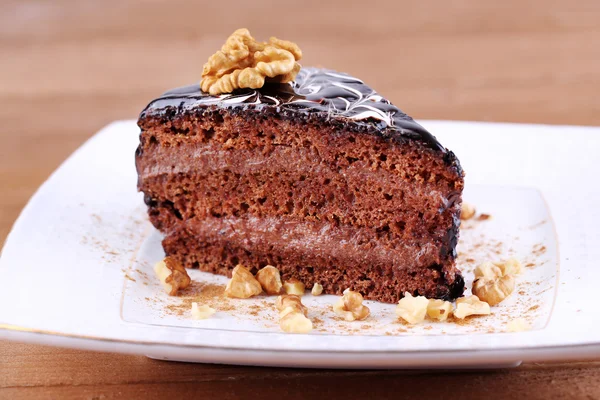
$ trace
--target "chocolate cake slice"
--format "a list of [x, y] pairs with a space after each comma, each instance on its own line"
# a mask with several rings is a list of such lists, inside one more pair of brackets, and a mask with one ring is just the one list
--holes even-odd
[[277, 266], [284, 279], [297, 278], [309, 287], [320, 282], [326, 294], [341, 294], [346, 287], [358, 291], [368, 299], [397, 302], [405, 291], [430, 298], [453, 299], [463, 294], [464, 281], [455, 263], [464, 175], [457, 158], [421, 126], [358, 79], [345, 74], [323, 69], [303, 68], [292, 83], [266, 83], [261, 89], [239, 89], [231, 93], [212, 96], [201, 91], [198, 84], [170, 91], [150, 103], [141, 114], [138, 123], [141, 129], [140, 144], [136, 154], [139, 190], [143, 192], [151, 221], [164, 235], [163, 246], [166, 254], [180, 260], [186, 267], [226, 275], [239, 263], [254, 272], [267, 265]]

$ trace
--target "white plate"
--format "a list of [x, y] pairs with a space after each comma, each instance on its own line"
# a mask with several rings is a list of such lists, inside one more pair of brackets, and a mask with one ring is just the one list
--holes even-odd
[[[599, 177], [600, 128], [429, 121], [424, 124], [457, 154], [467, 172], [465, 199], [493, 217], [486, 221], [470, 221], [462, 228], [458, 259], [470, 287], [472, 267], [478, 262], [515, 256], [529, 266], [517, 282], [518, 288], [509, 299], [493, 309], [492, 316], [470, 319], [465, 324], [428, 322], [412, 327], [399, 323], [394, 317], [394, 306], [367, 301], [373, 315], [366, 321], [352, 323], [336, 320], [330, 309], [334, 296], [304, 297], [317, 329], [305, 336], [280, 333], [272, 297], [222, 302], [210, 300], [220, 310], [212, 319], [192, 321], [188, 309], [190, 299], [207, 284], [224, 284], [225, 278], [191, 270], [191, 276], [197, 283], [182, 297], [170, 298], [158, 287], [150, 266], [163, 256], [159, 235], [147, 220], [141, 194], [136, 192], [136, 176], [133, 159], [139, 132], [133, 120], [110, 124], [70, 157], [45, 183], [26, 206], [7, 239], [0, 261], [3, 288], [0, 292], [0, 338], [88, 349], [134, 353], [163, 359], [260, 365], [360, 368], [421, 367], [450, 367], [516, 365], [521, 361], [600, 358], [600, 315], [598, 308], [600, 213], [598, 207], [600, 198]], [[526, 319], [533, 327], [529, 332], [506, 333], [506, 322], [518, 317]]]

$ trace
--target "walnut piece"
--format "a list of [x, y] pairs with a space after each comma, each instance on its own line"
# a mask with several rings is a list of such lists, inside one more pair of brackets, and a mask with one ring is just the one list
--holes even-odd
[[531, 326], [525, 319], [521, 318], [517, 318], [512, 320], [507, 323], [507, 332], [520, 332], [527, 331], [531, 329]]
[[468, 203], [463, 202], [461, 208], [461, 212], [460, 219], [463, 220], [468, 220], [474, 217], [476, 213], [476, 210], [474, 206]]
[[514, 291], [515, 285], [515, 278], [511, 275], [506, 275], [494, 280], [478, 279], [474, 281], [472, 290], [473, 294], [477, 296], [491, 306], [497, 305], [509, 296]]
[[210, 317], [217, 312], [216, 311], [216, 310], [207, 305], [201, 305], [197, 302], [193, 302], [191, 308], [192, 318], [198, 320], [202, 319], [206, 319]]
[[281, 318], [280, 323], [280, 327], [284, 332], [291, 333], [307, 333], [311, 331], [313, 327], [311, 320], [301, 313], [295, 312], [291, 312], [286, 314]]
[[476, 295], [473, 295], [468, 297], [463, 297], [456, 300], [456, 308], [454, 311], [454, 315], [456, 318], [463, 319], [468, 316], [475, 315], [488, 315], [491, 313], [489, 304], [480, 300]]
[[173, 296], [176, 295], [179, 290], [187, 288], [190, 284], [191, 280], [186, 270], [180, 262], [173, 258], [168, 256], [159, 262], [155, 264], [154, 269], [156, 275], [169, 295]]
[[370, 310], [367, 306], [363, 305], [363, 297], [360, 293], [347, 289], [343, 292], [343, 296], [332, 306], [335, 313], [343, 317], [347, 321], [364, 320], [369, 316]]
[[495, 263], [495, 265], [501, 269], [502, 275], [511, 275], [515, 276], [519, 275], [523, 273], [523, 266], [520, 261], [515, 258], [510, 258], [500, 263]]
[[405, 291], [404, 297], [399, 301], [395, 311], [397, 316], [410, 324], [416, 324], [422, 322], [425, 318], [430, 300], [423, 296], [418, 296], [414, 297], [409, 293]]
[[311, 331], [313, 327], [311, 321], [307, 317], [307, 309], [301, 302], [301, 297], [297, 295], [281, 295], [276, 300], [276, 307], [280, 313], [280, 327], [284, 332], [293, 333], [306, 333]]
[[289, 310], [302, 313], [306, 316], [307, 314], [307, 308], [303, 305], [301, 301], [301, 297], [297, 295], [282, 295], [277, 297], [276, 302], [276, 307], [281, 314], [289, 312]]
[[515, 288], [515, 279], [513, 275], [504, 273], [504, 271], [517, 271], [520, 264], [517, 260], [512, 259], [499, 266], [495, 264], [488, 262], [483, 263], [476, 267], [474, 273], [476, 278], [473, 283], [472, 292], [482, 300], [486, 302], [491, 306], [497, 305], [511, 294]]
[[257, 42], [247, 29], [238, 29], [228, 38], [222, 48], [210, 57], [203, 68], [201, 84], [201, 89], [205, 92], [214, 95], [229, 93], [238, 88], [259, 88], [263, 86], [267, 77], [270, 81], [284, 83], [293, 81], [300, 69], [300, 65], [296, 62], [301, 59], [302, 53], [298, 46], [294, 43], [271, 37], [268, 42]]
[[282, 283], [279, 270], [272, 266], [266, 266], [257, 272], [256, 277], [262, 288], [267, 294], [272, 295], [279, 294], [282, 287]]
[[246, 268], [241, 265], [237, 265], [232, 272], [232, 277], [225, 289], [225, 294], [229, 297], [246, 299], [262, 293], [262, 288], [260, 284], [252, 274]]
[[314, 296], [318, 296], [322, 294], [323, 290], [323, 286], [322, 285], [318, 283], [314, 283], [314, 284], [311, 290], [311, 294]]
[[501, 269], [496, 265], [490, 262], [484, 262], [476, 267], [474, 271], [475, 278], [478, 279], [494, 280], [500, 278], [503, 274]]
[[452, 313], [453, 307], [452, 303], [447, 301], [436, 299], [430, 299], [427, 306], [427, 315], [432, 319], [440, 321], [445, 321], [449, 316]]
[[287, 294], [291, 294], [301, 296], [303, 296], [305, 292], [305, 285], [301, 282], [295, 278], [291, 278], [290, 280], [284, 282], [283, 284], [283, 288], [286, 293]]

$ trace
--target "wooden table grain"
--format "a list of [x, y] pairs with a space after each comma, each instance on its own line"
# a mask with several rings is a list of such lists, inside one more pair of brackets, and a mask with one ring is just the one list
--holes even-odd
[[[343, 1], [305, 0], [298, 2], [260, 0], [212, 2], [156, 1], [65, 1], [4, 0], [0, 5], [0, 239], [5, 239], [15, 218], [33, 192], [68, 155], [104, 125], [116, 119], [133, 119], [149, 100], [168, 88], [198, 81], [203, 62], [235, 28], [248, 27], [258, 39], [273, 35], [298, 42], [304, 52], [303, 64], [325, 66], [358, 75], [417, 119], [444, 119], [588, 125], [600, 125], [600, 4], [597, 0], [477, 1]], [[276, 397], [289, 398], [343, 397], [444, 398], [600, 398], [600, 361], [550, 364], [526, 364], [513, 370], [473, 371], [329, 371], [166, 363], [141, 357], [52, 348], [0, 341], [0, 399], [76, 398], [94, 399], [183, 397], [230, 398]]]

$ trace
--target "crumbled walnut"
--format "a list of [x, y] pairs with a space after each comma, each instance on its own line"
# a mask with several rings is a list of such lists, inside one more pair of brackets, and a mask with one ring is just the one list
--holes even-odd
[[414, 297], [409, 293], [405, 291], [404, 297], [399, 301], [395, 311], [397, 316], [410, 324], [416, 324], [422, 322], [425, 318], [429, 302], [427, 298], [423, 296], [418, 296]]
[[489, 304], [480, 300], [476, 295], [473, 295], [468, 297], [463, 297], [456, 300], [456, 308], [454, 311], [454, 315], [456, 318], [463, 319], [468, 316], [475, 315], [488, 315], [491, 313]]
[[497, 305], [506, 298], [514, 291], [515, 285], [515, 278], [511, 275], [505, 275], [494, 280], [490, 280], [483, 278], [475, 280], [473, 284], [472, 292], [482, 300], [486, 302], [491, 306]]
[[276, 307], [280, 313], [284, 313], [285, 309], [290, 309], [303, 313], [306, 317], [307, 313], [307, 308], [303, 305], [301, 301], [301, 297], [297, 295], [279, 295], [276, 300]]
[[527, 331], [531, 329], [531, 326], [525, 319], [521, 318], [517, 318], [512, 320], [507, 323], [507, 331], [510, 332], [520, 332]]
[[281, 290], [282, 286], [281, 278], [278, 269], [272, 266], [266, 266], [257, 272], [256, 278], [264, 290], [267, 294], [272, 295], [279, 294]]
[[461, 213], [460, 217], [462, 220], [466, 220], [470, 219], [474, 217], [476, 213], [476, 210], [474, 206], [468, 203], [463, 202], [461, 208]]
[[313, 327], [311, 320], [301, 313], [297, 312], [291, 312], [284, 314], [280, 321], [280, 327], [284, 332], [293, 333], [307, 333], [311, 331]]
[[453, 307], [451, 302], [441, 300], [437, 299], [430, 299], [427, 306], [427, 315], [431, 318], [440, 321], [445, 321], [449, 316], [452, 313]]
[[221, 50], [212, 55], [203, 68], [201, 84], [201, 89], [205, 92], [214, 95], [229, 93], [238, 88], [259, 88], [263, 86], [267, 77], [272, 81], [284, 83], [293, 81], [300, 69], [300, 65], [296, 62], [302, 58], [302, 53], [297, 44], [271, 37], [268, 42], [258, 42], [252, 37], [247, 29], [238, 29], [227, 39]]
[[314, 283], [313, 287], [312, 288], [311, 293], [313, 296], [317, 296], [321, 295], [323, 291], [323, 287], [322, 285], [318, 283]]
[[232, 277], [225, 289], [225, 293], [228, 297], [241, 298], [248, 298], [262, 293], [262, 288], [260, 284], [252, 274], [244, 267], [241, 265], [237, 265], [232, 272]]
[[343, 292], [343, 296], [332, 306], [335, 313], [343, 317], [347, 321], [364, 320], [369, 316], [370, 310], [367, 306], [363, 305], [363, 297], [360, 293], [347, 289]]
[[307, 309], [301, 302], [301, 297], [297, 295], [281, 295], [276, 300], [276, 307], [280, 313], [280, 327], [284, 332], [293, 333], [306, 333], [312, 330], [312, 322], [307, 317]]
[[177, 294], [178, 290], [187, 288], [190, 284], [191, 280], [186, 270], [180, 262], [171, 257], [167, 257], [155, 264], [154, 269], [156, 275], [169, 295], [173, 296]]
[[523, 267], [520, 261], [515, 258], [510, 258], [506, 261], [499, 263], [494, 264], [499, 267], [503, 275], [515, 275], [513, 276], [519, 275], [523, 273]]
[[305, 285], [294, 277], [283, 283], [283, 287], [286, 294], [292, 294], [296, 295], [303, 296], [305, 292]]
[[210, 317], [217, 312], [216, 311], [216, 310], [207, 305], [199, 305], [199, 303], [193, 301], [191, 309], [192, 317], [192, 318], [197, 320], [202, 319], [206, 319]]

